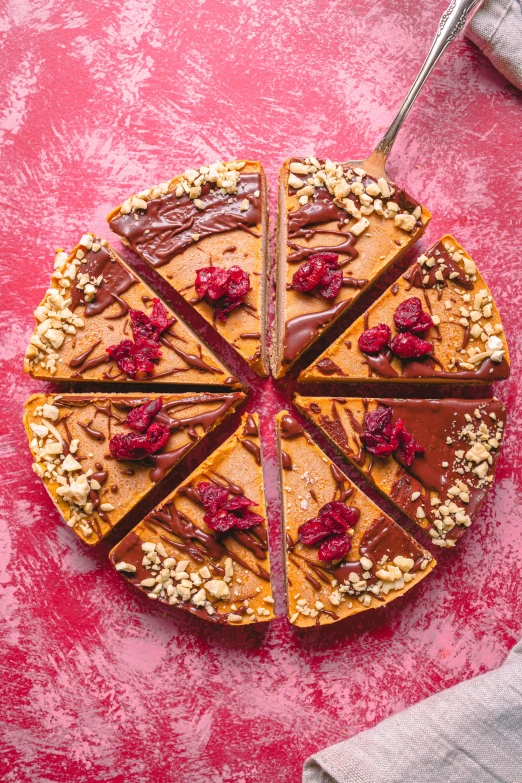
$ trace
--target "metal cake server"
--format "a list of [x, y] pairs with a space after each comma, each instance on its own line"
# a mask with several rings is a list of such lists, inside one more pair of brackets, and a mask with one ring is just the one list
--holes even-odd
[[386, 162], [398, 133], [415, 100], [419, 94], [427, 78], [450, 43], [455, 39], [462, 29], [470, 12], [481, 0], [452, 0], [449, 6], [442, 15], [434, 40], [425, 61], [405, 99], [397, 115], [373, 152], [365, 160], [349, 161], [348, 164], [352, 166], [356, 165], [365, 169], [371, 176], [388, 178], [385, 171]]

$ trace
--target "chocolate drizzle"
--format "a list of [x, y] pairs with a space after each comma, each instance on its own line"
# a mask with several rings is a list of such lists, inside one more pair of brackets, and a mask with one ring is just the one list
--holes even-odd
[[[126, 239], [134, 250], [154, 267], [160, 267], [195, 243], [192, 235], [198, 235], [200, 239], [215, 234], [239, 229], [246, 230], [257, 236], [251, 229], [260, 223], [260, 197], [253, 194], [261, 189], [260, 175], [256, 173], [241, 173], [236, 196], [224, 195], [216, 188], [205, 185], [199, 198], [207, 207], [203, 210], [198, 210], [193, 201], [185, 194], [179, 198], [173, 193], [148, 201], [146, 211], [138, 210], [127, 215], [119, 214], [110, 221], [110, 229]], [[249, 207], [247, 211], [240, 211], [240, 206], [244, 199], [248, 199]]]
[[101, 340], [98, 340], [85, 351], [79, 355], [71, 359], [68, 364], [70, 368], [75, 368], [81, 366], [88, 358], [92, 352], [101, 342]]
[[372, 526], [364, 533], [359, 546], [360, 555], [368, 558], [375, 564], [381, 562], [385, 556], [390, 563], [398, 556], [409, 557], [419, 564], [425, 558], [425, 554], [415, 540], [389, 518], [382, 516], [373, 522]]
[[337, 364], [327, 357], [325, 357], [317, 361], [316, 368], [321, 374], [326, 376], [335, 375], [345, 376], [345, 374]]
[[344, 309], [348, 307], [352, 300], [348, 299], [340, 302], [319, 312], [306, 313], [295, 317], [287, 321], [285, 325], [283, 364], [291, 364], [303, 350], [317, 335], [321, 329], [328, 325], [340, 315]]
[[84, 292], [73, 285], [71, 289], [71, 311], [75, 309], [80, 303], [85, 305], [84, 316], [89, 317], [99, 314], [112, 305], [118, 297], [138, 281], [130, 271], [112, 255], [106, 247], [102, 246], [97, 252], [88, 250], [78, 270], [77, 276], [85, 273], [94, 278], [103, 277], [101, 284], [97, 288], [94, 300], [86, 303], [84, 299]]
[[[288, 214], [288, 235], [290, 239], [301, 237], [309, 240], [319, 233], [337, 235], [342, 237], [341, 243], [335, 246], [329, 246], [307, 247], [288, 241], [288, 246], [292, 248], [293, 252], [289, 254], [287, 259], [289, 263], [299, 262], [317, 252], [332, 252], [345, 254], [350, 257], [340, 265], [347, 263], [358, 256], [358, 252], [354, 246], [356, 239], [355, 235], [340, 230], [342, 225], [350, 218], [346, 211], [337, 206], [326, 188], [318, 188], [315, 192], [315, 198], [307, 204]], [[313, 225], [330, 223], [334, 221], [338, 223], [339, 230], [323, 230], [311, 228]]]
[[280, 423], [281, 437], [285, 439], [291, 439], [299, 436], [304, 435], [304, 431], [298, 421], [289, 414], [287, 412], [281, 419]]
[[[451, 277], [451, 282], [469, 290], [473, 290], [473, 282], [469, 280], [463, 268], [458, 265], [451, 257], [445, 249], [442, 242], [439, 242], [426, 252], [426, 255], [435, 259], [436, 263], [432, 267], [420, 266], [416, 261], [402, 277], [409, 283], [410, 287], [423, 288], [434, 288], [447, 286], [447, 280]], [[440, 271], [444, 280], [438, 280], [435, 275]], [[428, 279], [425, 283], [423, 282], [426, 275]]]

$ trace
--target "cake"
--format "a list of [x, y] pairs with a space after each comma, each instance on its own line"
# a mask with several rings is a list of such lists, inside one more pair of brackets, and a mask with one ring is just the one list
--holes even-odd
[[382, 493], [430, 535], [434, 544], [443, 547], [452, 547], [472, 523], [480, 508], [493, 481], [505, 428], [506, 414], [504, 405], [496, 398], [483, 400], [446, 399], [436, 400], [413, 399], [309, 398], [297, 395], [295, 401], [298, 408], [320, 428], [348, 460]]
[[282, 166], [279, 183], [279, 212], [276, 279], [277, 295], [275, 333], [272, 339], [272, 371], [276, 378], [283, 376], [304, 351], [352, 305], [363, 291], [369, 286], [421, 236], [431, 216], [428, 211], [406, 193], [382, 177], [377, 180], [360, 167], [309, 158], [292, 158]]
[[171, 308], [167, 307], [107, 243], [92, 233], [86, 233], [70, 254], [57, 250], [50, 286], [41, 303], [34, 312], [36, 325], [25, 355], [24, 370], [37, 379], [131, 383], [136, 381], [143, 382], [239, 387], [240, 383], [217, 357]]
[[110, 559], [117, 571], [151, 599], [189, 612], [212, 622], [240, 626], [266, 622], [274, 618], [274, 603], [271, 590], [261, 452], [257, 414], [245, 414], [238, 430], [203, 463], [110, 552]]
[[240, 391], [221, 394], [206, 393], [194, 394], [78, 394], [32, 395], [25, 406], [24, 424], [34, 460], [33, 470], [42, 480], [53, 501], [67, 524], [86, 544], [96, 544], [204, 437], [216, 427], [245, 397]]
[[128, 198], [108, 215], [109, 227], [147, 263], [152, 267], [223, 336], [259, 375], [266, 375], [268, 366], [266, 351], [268, 296], [268, 215], [266, 179], [260, 162], [240, 160], [190, 169], [171, 179]]
[[369, 609], [380, 607], [401, 596], [426, 576], [436, 564], [430, 553], [380, 509], [330, 460], [287, 410], [277, 414], [278, 447], [280, 464], [280, 483], [283, 509], [283, 534], [289, 619], [294, 626], [305, 627], [329, 624]]
[[374, 381], [378, 380], [471, 383], [487, 383], [508, 378], [510, 369], [508, 350], [500, 317], [491, 293], [473, 260], [452, 236], [446, 235], [427, 251], [329, 347], [299, 377], [300, 382], [335, 381]]

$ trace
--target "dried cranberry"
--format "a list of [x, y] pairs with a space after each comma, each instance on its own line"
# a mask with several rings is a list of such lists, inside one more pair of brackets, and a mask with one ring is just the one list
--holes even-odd
[[209, 482], [199, 482], [197, 487], [203, 506], [208, 513], [204, 516], [204, 520], [209, 527], [219, 533], [225, 533], [232, 529], [246, 530], [263, 522], [263, 518], [247, 507], [259, 505], [242, 495], [234, 495], [229, 498], [229, 491], [225, 488]]
[[323, 262], [326, 269], [338, 269], [338, 254], [331, 252], [318, 252], [309, 257], [312, 258], [320, 258]]
[[338, 294], [342, 286], [343, 276], [342, 270], [338, 269], [326, 269], [326, 270], [321, 281], [317, 287], [318, 292], [326, 299], [334, 299]]
[[419, 358], [433, 352], [433, 344], [428, 342], [409, 332], [405, 332], [396, 335], [393, 339], [390, 345], [392, 351], [398, 356], [403, 359], [414, 358]]
[[154, 298], [152, 312], [150, 318], [150, 322], [156, 330], [160, 334], [169, 328], [174, 322], [174, 318], [168, 319], [168, 312], [166, 308], [158, 298]]
[[361, 351], [368, 354], [376, 354], [389, 344], [391, 336], [391, 329], [385, 324], [378, 324], [378, 325], [362, 332], [358, 341], [358, 345]]
[[156, 422], [151, 424], [146, 433], [147, 439], [150, 445], [150, 453], [156, 452], [162, 449], [166, 444], [170, 435], [170, 431], [167, 426]]
[[326, 266], [320, 254], [310, 255], [308, 260], [301, 264], [292, 277], [292, 282], [293, 288], [300, 292], [305, 293], [317, 287], [322, 280], [326, 270]]
[[425, 331], [431, 327], [434, 326], [434, 322], [429, 314], [423, 311], [416, 325], [409, 330], [415, 334]]
[[198, 296], [207, 298], [213, 301], [218, 299], [227, 293], [228, 274], [226, 270], [220, 267], [212, 266], [214, 267], [205, 267], [198, 270], [196, 278], [195, 287]]
[[215, 314], [218, 319], [225, 321], [228, 313], [241, 305], [243, 297], [250, 291], [250, 276], [238, 266], [234, 266], [227, 270], [216, 266], [199, 269], [197, 273], [195, 287], [197, 294], [202, 298], [206, 298], [215, 307]]
[[130, 411], [125, 421], [126, 426], [139, 432], [145, 432], [155, 417], [160, 411], [162, 407], [162, 398], [159, 397], [134, 408]]
[[366, 449], [368, 451], [376, 456], [386, 457], [393, 453], [398, 445], [398, 441], [394, 434], [391, 422], [392, 412], [390, 408], [384, 407], [380, 407], [366, 414], [363, 421], [363, 432], [362, 439]]
[[135, 342], [131, 351], [131, 353], [136, 365], [137, 372], [144, 373], [149, 373], [153, 372], [155, 366], [152, 361], [153, 360], [158, 358], [162, 355], [157, 343], [152, 340], [144, 338], [138, 338]]
[[346, 534], [342, 533], [340, 534], [331, 535], [320, 545], [318, 552], [318, 559], [322, 561], [342, 560], [351, 548], [351, 540]]
[[251, 506], [257, 506], [258, 504], [250, 500], [243, 495], [232, 495], [229, 499], [224, 501], [221, 507], [227, 510], [231, 511], [240, 509]]
[[147, 314], [138, 310], [130, 309], [129, 312], [134, 340], [141, 338], [155, 340], [156, 330]]
[[417, 442], [413, 436], [408, 432], [402, 419], [398, 419], [394, 428], [394, 431], [399, 443], [397, 451], [397, 455], [400, 461], [409, 466], [411, 465], [416, 454], [422, 454], [425, 450], [423, 446]]
[[168, 440], [170, 433], [168, 427], [154, 422], [148, 429], [146, 433], [136, 433], [118, 434], [111, 438], [109, 445], [110, 452], [116, 459], [125, 460], [141, 460], [159, 450], [165, 446]]
[[112, 456], [119, 460], [141, 460], [150, 455], [150, 444], [145, 434], [131, 433], [126, 434], [118, 434], [112, 437], [109, 444], [109, 448]]
[[215, 514], [226, 500], [229, 494], [228, 490], [211, 482], [198, 482], [197, 489], [204, 507], [210, 514]]
[[416, 454], [424, 452], [424, 447], [415, 440], [411, 434], [407, 431], [403, 420], [399, 419], [393, 426], [391, 422], [392, 408], [381, 407], [365, 415], [363, 425], [363, 432], [362, 439], [367, 451], [377, 456], [386, 457], [396, 451], [398, 458], [408, 466], [410, 466]]
[[222, 509], [213, 514], [205, 514], [204, 519], [205, 523], [213, 530], [220, 533], [225, 533], [234, 528], [237, 527], [238, 518], [231, 513], [223, 509]]
[[345, 524], [345, 529], [352, 527], [357, 523], [360, 515], [360, 510], [354, 507], [350, 507], [339, 501], [333, 501], [326, 504], [320, 510], [319, 515], [322, 519], [325, 514], [334, 514], [341, 517]]
[[299, 526], [298, 531], [298, 536], [302, 544], [309, 546], [315, 544], [326, 538], [330, 533], [320, 518], [311, 519]]
[[408, 330], [414, 332], [419, 332], [424, 331], [434, 325], [431, 316], [423, 311], [421, 300], [417, 297], [411, 297], [400, 304], [397, 308], [394, 314], [394, 321], [397, 327], [400, 331], [404, 331]]
[[248, 274], [238, 266], [234, 266], [228, 269], [227, 294], [231, 299], [236, 300], [244, 298], [250, 289], [250, 278]]
[[246, 529], [253, 526], [262, 524], [264, 521], [263, 517], [249, 509], [245, 509], [241, 511], [241, 516], [239, 519], [241, 524], [239, 525], [240, 529]]

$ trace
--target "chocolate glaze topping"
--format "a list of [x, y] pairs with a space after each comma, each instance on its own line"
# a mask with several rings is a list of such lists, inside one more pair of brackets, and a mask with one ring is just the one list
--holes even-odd
[[[469, 441], [460, 439], [459, 434], [467, 425], [466, 414], [473, 416], [473, 411], [477, 406], [485, 415], [483, 420], [490, 424], [489, 412], [495, 413], [498, 420], [505, 421], [505, 409], [500, 401], [492, 399], [475, 403], [465, 400], [452, 399], [434, 400], [400, 400], [380, 399], [378, 403], [392, 408], [392, 418], [394, 422], [400, 419], [404, 421], [406, 428], [425, 448], [424, 454], [415, 456], [410, 467], [403, 466], [403, 470], [418, 480], [427, 491], [432, 490], [437, 491], [442, 502], [448, 497], [448, 490], [459, 479], [465, 481], [469, 489], [470, 500], [466, 505], [466, 513], [472, 517], [477, 511], [484, 499], [487, 489], [477, 487], [478, 479], [471, 473], [467, 473], [463, 476], [454, 471], [454, 453], [459, 450], [467, 452], [470, 447]], [[449, 468], [442, 468], [442, 462], [448, 462]], [[492, 452], [493, 462], [492, 471], [496, 460], [496, 455]], [[428, 517], [430, 511], [429, 504], [425, 508]], [[445, 442], [449, 436], [452, 440], [451, 445]]]
[[[154, 267], [160, 267], [194, 243], [191, 235], [197, 235], [202, 238], [215, 234], [238, 229], [251, 230], [260, 223], [260, 197], [253, 194], [261, 188], [260, 176], [256, 173], [241, 173], [236, 196], [224, 195], [216, 188], [205, 185], [199, 198], [207, 207], [203, 210], [198, 210], [191, 199], [186, 194], [179, 198], [173, 193], [148, 201], [146, 211], [140, 210], [124, 215], [120, 214], [110, 221], [110, 229], [126, 239], [134, 250]], [[241, 213], [240, 206], [245, 197], [250, 203], [249, 209]]]
[[[429, 268], [425, 265], [421, 267], [417, 262], [412, 265], [402, 277], [409, 283], [410, 287], [425, 288], [433, 288], [445, 286], [447, 285], [446, 281], [452, 274], [451, 281], [464, 288], [469, 290], [473, 289], [473, 282], [469, 280], [463, 269], [453, 260], [445, 249], [442, 242], [439, 242], [426, 252], [427, 257], [433, 257], [436, 261], [435, 265]], [[443, 281], [438, 280], [435, 276], [438, 271], [442, 271]], [[426, 284], [423, 281], [427, 274], [428, 278]]]
[[309, 313], [297, 316], [287, 321], [285, 326], [283, 364], [288, 364], [294, 361], [296, 357], [304, 348], [318, 333], [320, 329], [326, 326], [334, 320], [342, 311], [348, 307], [352, 300], [348, 299], [340, 302], [322, 311]]
[[361, 556], [367, 557], [376, 565], [385, 555], [391, 563], [396, 556], [410, 557], [420, 564], [425, 557], [424, 551], [419, 546], [403, 529], [388, 518], [382, 516], [375, 520], [371, 527], [365, 532], [361, 540], [359, 548]]
[[111, 254], [105, 246], [101, 246], [98, 252], [88, 251], [79, 267], [78, 274], [86, 273], [95, 278], [104, 277], [101, 285], [97, 288], [95, 297], [91, 302], [85, 303], [84, 292], [73, 285], [71, 289], [72, 302], [71, 307], [73, 311], [80, 304], [85, 304], [84, 316], [90, 317], [101, 313], [117, 300], [122, 304], [127, 305], [124, 301], [120, 299], [120, 295], [126, 291], [133, 285], [138, 282], [137, 278]]

